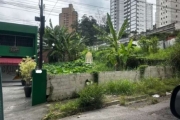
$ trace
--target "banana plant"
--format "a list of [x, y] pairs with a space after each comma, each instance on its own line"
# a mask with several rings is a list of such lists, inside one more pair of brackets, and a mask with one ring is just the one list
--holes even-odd
[[[104, 40], [109, 44], [111, 52], [110, 51], [111, 55], [109, 56], [113, 57], [111, 56], [115, 57], [110, 59], [112, 60], [110, 61], [114, 61], [114, 66], [115, 64], [116, 68], [117, 71], [121, 69], [121, 55], [119, 51], [119, 50], [121, 46], [120, 44], [119, 46], [119, 41], [123, 35], [127, 27], [128, 20], [125, 20], [121, 27], [121, 28], [117, 33], [114, 27], [113, 26], [110, 15], [107, 12], [107, 20], [110, 31], [110, 34], [109, 34], [103, 30], [99, 28], [96, 25], [95, 28], [100, 32], [100, 36], [99, 34], [98, 38]], [[115, 59], [115, 62], [114, 60]]]
[[123, 69], [127, 68], [126, 67], [128, 58], [133, 54], [133, 43], [132, 45], [133, 41], [132, 38], [126, 47], [124, 44], [121, 44], [121, 46], [119, 50], [120, 57], [122, 61], [123, 65]]

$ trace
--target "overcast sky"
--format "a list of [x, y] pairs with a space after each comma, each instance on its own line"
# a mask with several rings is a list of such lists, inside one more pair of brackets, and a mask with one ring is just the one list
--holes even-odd
[[[59, 13], [61, 13], [61, 9], [64, 7], [68, 7], [68, 4], [72, 3], [75, 9], [78, 13], [79, 15], [79, 19], [85, 14], [89, 16], [98, 17], [99, 13], [102, 15], [104, 15], [108, 12], [110, 11], [110, 0], [44, 0], [45, 8], [46, 25], [50, 24], [49, 23], [49, 19], [51, 19], [54, 26], [59, 24]], [[0, 0], [0, 21], [12, 22], [17, 23], [34, 25], [39, 26], [39, 23], [34, 21], [34, 17], [37, 16], [39, 16], [39, 10], [38, 3], [39, 5], [39, 0]], [[147, 2], [151, 3], [156, 4], [156, 0], [147, 0]], [[155, 4], [154, 7], [154, 12], [153, 12], [155, 15]]]

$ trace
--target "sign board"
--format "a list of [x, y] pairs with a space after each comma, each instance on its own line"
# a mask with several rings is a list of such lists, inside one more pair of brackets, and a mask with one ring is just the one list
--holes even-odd
[[10, 47], [10, 52], [16, 53], [19, 52], [19, 48], [15, 46], [11, 46], [13, 47]]
[[2, 80], [1, 71], [1, 67], [0, 69], [0, 120], [4, 120], [4, 116], [3, 103], [3, 98], [2, 85]]

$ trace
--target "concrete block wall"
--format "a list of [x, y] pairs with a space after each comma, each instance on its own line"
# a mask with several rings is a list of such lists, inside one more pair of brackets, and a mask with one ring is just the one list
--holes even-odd
[[127, 79], [128, 80], [137, 81], [139, 79], [140, 73], [139, 71], [112, 71], [110, 72], [100, 72], [99, 75], [99, 83], [103, 83], [113, 80], [120, 80], [123, 79], [121, 80]]
[[[85, 82], [88, 78], [88, 80], [93, 80], [93, 75], [89, 73], [80, 73], [82, 74], [77, 74], [59, 75], [48, 75], [47, 88], [47, 95], [49, 95], [48, 100], [49, 101], [54, 101], [66, 99], [72, 97], [74, 93], [76, 93], [83, 89], [85, 86]], [[140, 71], [138, 70], [134, 70], [136, 71], [118, 71], [104, 72], [100, 72], [99, 74], [99, 78], [98, 80], [100, 84], [110, 81], [115, 80], [119, 80], [123, 79], [134, 81], [138, 81], [140, 78]], [[144, 78], [160, 78], [162, 79], [169, 78], [173, 77], [174, 73], [173, 68], [168, 66], [164, 67], [159, 66], [159, 67], [154, 66], [150, 66], [146, 68], [144, 72]]]
[[85, 82], [88, 78], [88, 80], [92, 80], [93, 78], [94, 77], [90, 74], [88, 73], [84, 73], [82, 74], [78, 74], [62, 75], [50, 75], [48, 76], [47, 95], [49, 95], [48, 100], [49, 101], [54, 101], [66, 99], [72, 97], [75, 92], [77, 93], [78, 92], [85, 87]]
[[144, 74], [144, 78], [153, 78], [151, 77], [156, 78], [164, 79], [167, 78], [172, 78], [174, 74], [174, 72], [173, 67], [167, 66], [162, 67], [164, 66], [150, 66], [146, 68]]

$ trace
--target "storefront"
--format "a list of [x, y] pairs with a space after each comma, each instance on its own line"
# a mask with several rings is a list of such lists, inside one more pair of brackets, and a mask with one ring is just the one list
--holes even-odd
[[18, 24], [8, 23], [0, 22], [0, 64], [2, 71], [2, 81], [12, 81], [16, 73], [16, 69], [18, 68], [18, 65], [22, 59], [23, 58], [27, 56], [33, 57], [33, 56], [37, 54], [37, 38], [38, 28], [35, 26], [22, 25]]

